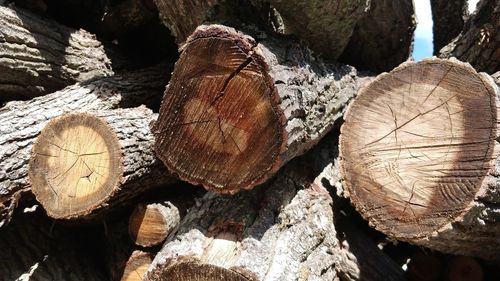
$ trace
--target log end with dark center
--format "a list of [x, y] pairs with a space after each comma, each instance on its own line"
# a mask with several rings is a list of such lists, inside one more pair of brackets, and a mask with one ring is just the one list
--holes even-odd
[[429, 59], [416, 63], [405, 63], [388, 73], [383, 74], [362, 89], [346, 113], [340, 139], [340, 151], [342, 171], [347, 191], [352, 202], [361, 214], [377, 229], [396, 239], [414, 241], [429, 237], [465, 213], [483, 184], [483, 180], [493, 166], [497, 155], [495, 151], [495, 139], [497, 135], [497, 97], [494, 83], [475, 71], [470, 65], [454, 60]]
[[162, 102], [159, 118], [154, 129], [156, 139], [155, 150], [158, 157], [165, 163], [168, 168], [190, 183], [201, 184], [206, 188], [220, 192], [233, 193], [241, 189], [250, 188], [262, 182], [277, 170], [281, 162], [280, 155], [285, 148], [286, 138], [283, 114], [279, 106], [279, 98], [263, 58], [258, 54], [259, 49], [253, 39], [223, 25], [200, 26], [187, 41], [176, 65]]
[[87, 214], [101, 205], [110, 197], [120, 184], [122, 177], [122, 162], [121, 148], [115, 133], [104, 120], [86, 113], [65, 114], [50, 121], [41, 132], [32, 149], [32, 153], [29, 165], [29, 177], [32, 191], [50, 216], [58, 219], [63, 218], [68, 219]]

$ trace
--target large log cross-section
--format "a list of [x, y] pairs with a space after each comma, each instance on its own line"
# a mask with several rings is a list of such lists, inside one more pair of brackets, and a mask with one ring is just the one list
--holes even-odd
[[342, 172], [351, 201], [362, 215], [376, 228], [394, 238], [411, 242], [446, 252], [496, 259], [500, 258], [500, 221], [498, 175], [498, 88], [490, 77], [482, 73], [478, 74], [470, 65], [454, 60], [429, 59], [418, 63], [405, 63], [392, 71], [381, 75], [362, 90], [347, 111], [340, 138], [340, 149]]
[[335, 120], [342, 115], [345, 104], [353, 97], [357, 87], [356, 71], [352, 67], [337, 65], [327, 65], [313, 59], [308, 51], [292, 40], [270, 36], [258, 43], [252, 38], [224, 25], [200, 26], [188, 40], [177, 63], [163, 99], [158, 120], [153, 130], [156, 138], [155, 151], [158, 157], [173, 171], [183, 179], [195, 184], [202, 184], [207, 188], [231, 193], [241, 189], [250, 188], [264, 181], [272, 175], [285, 163], [312, 147], [330, 130]]

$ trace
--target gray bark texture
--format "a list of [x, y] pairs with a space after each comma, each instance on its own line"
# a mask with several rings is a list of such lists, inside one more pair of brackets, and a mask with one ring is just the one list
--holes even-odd
[[27, 101], [10, 102], [0, 109], [0, 160], [0, 227], [9, 222], [13, 211], [19, 199], [29, 191], [28, 172], [28, 165], [31, 148], [38, 134], [51, 119], [63, 114], [78, 111], [97, 111], [122, 107], [138, 106], [142, 103], [150, 103], [154, 100], [160, 100], [168, 77], [169, 67], [165, 65], [160, 65], [155, 67], [87, 82], [76, 84], [54, 93]]
[[[192, 207], [182, 221], [178, 230], [169, 237], [148, 271], [148, 280], [168, 280], [164, 274], [169, 268], [186, 261], [217, 265], [238, 272], [250, 280], [340, 280], [351, 281], [405, 280], [401, 268], [376, 246], [376, 242], [359, 227], [345, 219], [342, 227], [337, 227], [339, 207], [336, 202], [342, 199], [338, 196], [329, 194], [326, 188], [340, 185], [340, 176], [338, 166], [338, 135], [333, 133], [324, 138], [319, 145], [306, 155], [291, 162], [271, 181], [250, 191], [243, 191], [233, 196], [217, 194], [209, 192]], [[220, 244], [229, 246], [224, 250], [217, 252]], [[232, 240], [223, 237], [237, 237]], [[318, 175], [315, 179], [311, 174]]]
[[[325, 190], [307, 186], [302, 181], [293, 178], [294, 171], [288, 169], [267, 186], [263, 186], [250, 191], [243, 191], [233, 196], [208, 193], [192, 208], [188, 211], [179, 228], [167, 241], [155, 258], [147, 274], [147, 280], [170, 280], [163, 275], [166, 270], [187, 258], [191, 260], [222, 267], [245, 276], [250, 280], [333, 280], [336, 276], [335, 267], [336, 257], [331, 250], [336, 247], [335, 231], [331, 206], [331, 199]], [[225, 239], [231, 236], [235, 239]]]
[[54, 225], [44, 217], [39, 214], [25, 213], [15, 222], [0, 231], [0, 264], [0, 280], [28, 281], [63, 280], [81, 281], [90, 280], [101, 281], [108, 280], [99, 264], [96, 247], [89, 242], [91, 235], [90, 231], [75, 231], [75, 229], [64, 228], [58, 225]]
[[451, 0], [447, 1], [435, 0], [431, 0], [431, 5], [433, 22], [434, 48], [434, 54], [438, 55], [440, 50], [452, 40], [459, 35], [462, 30], [464, 23], [468, 16], [468, 0]]
[[399, 1], [387, 0], [371, 0], [369, 9], [361, 16], [354, 29], [352, 37], [339, 60], [352, 65], [359, 69], [368, 70], [375, 72], [380, 72], [389, 71], [408, 59], [412, 53], [413, 34], [416, 27], [416, 21], [413, 0], [403, 0]]
[[0, 80], [0, 101], [5, 101], [17, 99], [25, 99], [46, 94], [63, 88], [68, 85], [96, 77], [112, 75], [111, 63], [101, 43], [96, 40], [95, 36], [83, 30], [76, 30], [61, 25], [51, 20], [45, 19], [21, 9], [12, 9], [0, 6], [0, 71], [1, 75]]
[[369, 7], [369, 1], [363, 0], [336, 1], [330, 0], [264, 0], [268, 2], [279, 12], [284, 21], [285, 33], [295, 33], [300, 39], [305, 41], [315, 54], [328, 59], [335, 60], [340, 56], [346, 47], [353, 32], [355, 25]]
[[478, 4], [475, 13], [471, 15], [465, 23], [461, 33], [447, 45], [440, 50], [439, 56], [443, 58], [455, 57], [462, 61], [468, 62], [478, 71], [483, 71], [492, 74], [500, 69], [500, 0], [481, 0]]

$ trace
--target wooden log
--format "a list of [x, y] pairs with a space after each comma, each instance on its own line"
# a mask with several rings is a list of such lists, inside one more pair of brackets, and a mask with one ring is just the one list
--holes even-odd
[[2, 280], [70, 280], [81, 281], [90, 280], [101, 281], [108, 280], [101, 267], [99, 253], [96, 243], [94, 231], [87, 229], [80, 229], [76, 230], [56, 225], [40, 214], [27, 213], [20, 216], [18, 220], [4, 228], [0, 232], [0, 263], [0, 275]]
[[419, 252], [412, 256], [410, 262], [408, 266], [408, 279], [414, 281], [435, 281], [442, 280], [443, 271], [444, 271], [443, 263], [440, 258], [430, 254], [426, 254]]
[[462, 61], [468, 62], [478, 71], [483, 71], [491, 74], [500, 70], [500, 0], [481, 0], [478, 4], [476, 11], [465, 23], [462, 32], [451, 42], [440, 50], [439, 56], [443, 58], [455, 57]]
[[335, 120], [342, 116], [345, 104], [354, 96], [358, 86], [355, 68], [343, 65], [328, 65], [311, 57], [309, 52], [292, 40], [269, 35], [258, 43], [248, 36], [221, 25], [199, 26], [188, 40], [176, 65], [162, 102], [159, 118], [155, 125], [155, 152], [168, 168], [190, 183], [201, 184], [206, 188], [220, 192], [233, 193], [241, 189], [247, 189], [265, 181], [290, 159], [302, 154], [317, 143], [331, 128]]
[[169, 76], [170, 66], [163, 64], [157, 66], [74, 85], [54, 93], [27, 101], [10, 102], [0, 109], [0, 155], [0, 227], [8, 223], [12, 217], [12, 213], [19, 199], [28, 195], [29, 188], [28, 175], [28, 163], [33, 142], [39, 133], [49, 120], [65, 113], [77, 111], [96, 111], [121, 107], [128, 107], [137, 106], [143, 103], [153, 106], [159, 101]]
[[[268, 186], [262, 186], [250, 191], [244, 191], [232, 196], [209, 192], [190, 209], [177, 230], [167, 241], [157, 255], [148, 271], [146, 280], [325, 280], [333, 280], [336, 276], [335, 268], [336, 256], [332, 249], [336, 247], [336, 242], [330, 198], [326, 190], [308, 186], [299, 165], [283, 172]], [[219, 275], [221, 279], [209, 279]]]
[[355, 25], [369, 7], [369, 1], [357, 0], [353, 1], [315, 0], [264, 0], [270, 3], [280, 14], [284, 21], [284, 25], [287, 33], [293, 33], [306, 42], [311, 49], [318, 55], [335, 61], [342, 53], [346, 47], [353, 32]]
[[133, 252], [126, 264], [123, 276], [120, 280], [123, 281], [140, 281], [144, 280], [145, 274], [152, 262], [153, 256], [149, 253], [137, 250]]
[[46, 94], [63, 88], [68, 85], [93, 78], [112, 74], [111, 64], [100, 42], [96, 40], [95, 36], [82, 30], [77, 30], [63, 26], [53, 21], [45, 19], [21, 9], [12, 9], [5, 7], [0, 7], [0, 71], [1, 75], [0, 80], [0, 102], [16, 99], [25, 99]]
[[101, 110], [92, 114], [86, 113], [78, 113], [66, 114], [51, 120], [41, 131], [32, 148], [28, 172], [31, 190], [44, 208], [49, 216], [58, 219], [81, 218], [106, 208], [121, 204], [149, 189], [175, 182], [173, 178], [155, 157], [152, 150], [153, 138], [149, 126], [157, 116], [144, 107], [126, 109], [119, 109], [107, 111]]
[[156, 246], [163, 242], [172, 231], [174, 229], [178, 226], [181, 216], [180, 212], [176, 206], [169, 201], [161, 203], [143, 204], [137, 205], [130, 217], [129, 222], [128, 230], [130, 237], [135, 244], [139, 246], [146, 247]]
[[417, 22], [415, 16], [414, 6], [412, 0], [395, 1], [389, 0], [370, 0], [370, 7], [361, 17], [358, 21], [351, 36], [348, 44], [339, 60], [346, 63], [354, 66], [358, 69], [369, 70], [378, 73], [391, 70], [406, 60], [411, 56], [412, 50], [413, 35]]
[[392, 238], [409, 242], [445, 252], [481, 257], [485, 259], [498, 259], [500, 255], [500, 216], [496, 166], [498, 155], [497, 128], [498, 88], [490, 77], [484, 73], [479, 74], [469, 65], [456, 60], [429, 59], [418, 63], [404, 63], [390, 73], [381, 74], [371, 83], [362, 89], [346, 113], [340, 140], [340, 151], [342, 172], [347, 194], [356, 208], [372, 226]]
[[433, 32], [434, 54], [438, 56], [440, 49], [452, 41], [455, 37], [459, 35], [462, 30], [464, 23], [468, 17], [468, 0], [455, 0], [449, 1], [431, 0], [431, 5], [433, 25]]

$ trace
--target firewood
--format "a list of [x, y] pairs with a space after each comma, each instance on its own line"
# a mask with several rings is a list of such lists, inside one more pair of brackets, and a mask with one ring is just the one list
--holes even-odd
[[[140, 281], [144, 280], [145, 274], [149, 267], [152, 262], [152, 258], [151, 254], [146, 252], [140, 251], [134, 251], [131, 256], [127, 262], [121, 281]], [[172, 279], [175, 280], [180, 280], [178, 279]]]
[[[155, 258], [147, 274], [147, 280], [197, 280], [333, 280], [336, 276], [335, 265], [336, 259], [336, 242], [331, 205], [331, 198], [326, 190], [318, 186], [311, 186], [304, 178], [303, 165], [296, 165], [286, 169], [268, 186], [261, 186], [249, 191], [243, 191], [233, 196], [209, 192], [190, 209], [182, 221], [177, 231], [169, 238]], [[223, 279], [209, 279], [221, 275]]]
[[42, 205], [49, 216], [58, 219], [80, 218], [104, 208], [119, 204], [151, 188], [171, 183], [175, 180], [154, 156], [152, 149], [153, 139], [149, 126], [157, 116], [144, 106], [139, 108], [121, 109], [107, 111], [101, 110], [92, 114], [86, 113], [66, 114], [51, 120], [41, 131], [32, 148], [28, 171], [31, 190]]
[[8, 223], [12, 217], [12, 213], [19, 200], [29, 195], [28, 166], [32, 145], [36, 137], [49, 120], [62, 114], [77, 111], [94, 111], [124, 107], [138, 106], [143, 103], [154, 105], [155, 101], [161, 99], [161, 95], [168, 78], [169, 67], [163, 63], [154, 67], [104, 78], [98, 80], [76, 84], [54, 93], [27, 101], [10, 102], [0, 109], [0, 133], [0, 227]]
[[409, 279], [413, 281], [437, 281], [442, 279], [443, 272], [444, 270], [443, 266], [443, 262], [437, 257], [433, 255], [429, 254], [425, 254], [421, 252], [416, 253], [418, 254], [413, 255], [410, 262], [408, 266], [408, 271]]
[[45, 19], [22, 9], [12, 9], [5, 7], [0, 7], [0, 59], [0, 75], [0, 102], [16, 99], [25, 99], [46, 94], [63, 88], [68, 85], [93, 78], [112, 74], [111, 64], [101, 43], [91, 34], [83, 30], [77, 30], [63, 26], [51, 20]]
[[464, 27], [461, 33], [447, 45], [440, 50], [439, 56], [443, 58], [455, 57], [462, 61], [468, 62], [478, 71], [483, 71], [491, 74], [500, 70], [500, 0], [481, 0], [478, 4], [475, 13], [465, 22]]
[[360, 0], [352, 1], [318, 0], [263, 0], [269, 3], [278, 10], [283, 19], [286, 32], [294, 33], [308, 44], [309, 47], [317, 54], [328, 59], [335, 60], [340, 56], [346, 47], [353, 32], [355, 25], [369, 7], [369, 1]]
[[408, 59], [412, 52], [413, 34], [416, 27], [416, 21], [413, 0], [402, 0], [398, 1], [386, 0], [370, 0], [370, 7], [361, 17], [358, 21], [348, 44], [339, 60], [354, 66], [359, 69], [368, 70], [378, 72], [389, 71]]
[[456, 60], [429, 59], [418, 63], [405, 63], [389, 73], [382, 74], [361, 90], [347, 111], [340, 138], [340, 152], [343, 177], [347, 194], [356, 208], [371, 225], [392, 238], [424, 246], [444, 252], [496, 259], [500, 258], [500, 221], [498, 215], [498, 190], [496, 186], [497, 176], [495, 170], [498, 155], [497, 128], [498, 88], [490, 77], [483, 73], [479, 74], [469, 65]]
[[452, 258], [449, 262], [447, 267], [445, 281], [483, 281], [483, 271], [481, 265], [474, 259], [470, 257], [461, 256], [457, 256]]
[[354, 95], [358, 87], [358, 81], [355, 69], [344, 65], [327, 65], [314, 58], [294, 40], [269, 35], [258, 43], [252, 38], [227, 27], [219, 25], [199, 26], [184, 46], [163, 99], [158, 120], [153, 128], [156, 139], [155, 152], [168, 168], [190, 183], [201, 184], [206, 188], [220, 192], [233, 193], [241, 189], [249, 189], [269, 178], [282, 166], [291, 159], [302, 154], [317, 143], [331, 128], [335, 120], [342, 116], [345, 105]]
[[431, 5], [433, 25], [433, 32], [434, 54], [438, 55], [440, 50], [461, 33], [464, 23], [468, 17], [468, 0], [455, 0], [449, 1], [431, 0]]
[[137, 205], [129, 220], [128, 231], [133, 242], [137, 245], [144, 247], [149, 247], [157, 245], [163, 242], [171, 232], [171, 231], [178, 226], [181, 218], [180, 212], [176, 206], [170, 202], [163, 202], [165, 203], [142, 204]]

